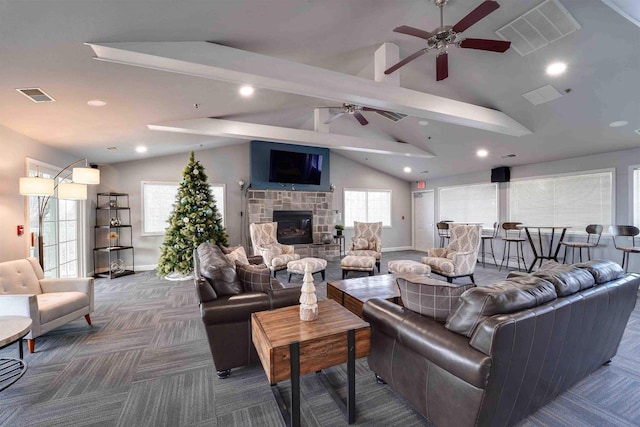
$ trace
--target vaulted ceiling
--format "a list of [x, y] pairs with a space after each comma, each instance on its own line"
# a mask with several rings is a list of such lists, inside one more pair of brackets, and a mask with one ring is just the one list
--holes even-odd
[[[310, 93], [277, 88], [258, 81], [252, 98], [238, 96], [239, 82], [94, 60], [96, 54], [90, 45], [129, 42], [209, 42], [272, 58], [339, 73], [348, 81], [351, 76], [374, 80], [374, 53], [385, 41], [399, 46], [401, 59], [426, 46], [421, 39], [393, 32], [396, 26], [407, 25], [431, 31], [439, 25], [439, 9], [429, 0], [341, 0], [99, 1], [42, 1], [0, 0], [0, 123], [33, 139], [103, 164], [235, 144], [258, 138], [225, 134], [164, 132], [148, 126], [210, 118], [303, 131], [314, 130], [314, 107], [339, 105], [362, 94], [346, 86], [343, 91]], [[328, 131], [364, 145], [369, 141], [373, 150], [338, 150], [343, 155], [409, 181], [487, 170], [500, 165], [517, 165], [639, 147], [640, 139], [640, 85], [640, 27], [600, 0], [559, 0], [582, 28], [559, 40], [523, 57], [512, 48], [505, 53], [449, 48], [449, 78], [436, 83], [435, 52], [428, 52], [399, 70], [400, 86], [421, 99], [424, 93], [453, 100], [498, 111], [532, 133], [517, 136], [430, 118], [426, 127], [417, 123], [429, 116], [417, 112], [395, 123], [371, 111], [364, 114], [370, 123], [364, 127], [347, 114], [331, 123]], [[494, 32], [543, 2], [539, 0], [500, 1], [500, 8], [464, 32], [465, 37], [498, 39]], [[445, 9], [445, 23], [452, 25], [478, 5], [481, 0], [450, 0]], [[550, 84], [562, 94], [561, 98], [533, 106], [522, 94]], [[376, 149], [378, 144], [387, 147], [401, 140], [434, 157], [395, 156]], [[39, 86], [57, 102], [35, 104], [14, 89]], [[545, 67], [553, 61], [566, 61], [569, 70], [559, 77], [546, 76]], [[108, 105], [98, 108], [86, 105], [92, 99], [105, 100]], [[479, 147], [490, 151], [484, 160], [474, 154]], [[394, 97], [394, 88], [381, 87], [381, 95]], [[137, 145], [146, 145], [149, 150], [145, 155], [134, 152]], [[611, 128], [608, 123], [627, 120], [627, 126]], [[401, 169], [409, 165], [414, 172], [406, 174]], [[371, 104], [373, 97], [362, 101]]]

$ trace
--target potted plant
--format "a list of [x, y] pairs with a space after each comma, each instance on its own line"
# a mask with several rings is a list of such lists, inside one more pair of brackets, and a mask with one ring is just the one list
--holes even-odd
[[335, 227], [337, 236], [341, 236], [344, 229], [344, 225], [340, 224], [336, 224]]

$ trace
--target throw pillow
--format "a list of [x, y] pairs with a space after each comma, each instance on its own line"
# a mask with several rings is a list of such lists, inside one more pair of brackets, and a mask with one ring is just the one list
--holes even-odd
[[458, 285], [426, 277], [422, 275], [408, 274], [404, 274], [396, 280], [399, 287], [403, 305], [408, 309], [422, 315], [430, 317], [441, 322], [445, 321], [461, 295], [467, 290], [473, 288], [473, 284]]
[[363, 238], [359, 238], [353, 237], [352, 240], [353, 246], [353, 250], [368, 250], [369, 248], [369, 242], [367, 239]]
[[376, 250], [376, 240], [372, 238], [368, 240], [368, 249], [371, 250]]
[[576, 267], [587, 270], [594, 278], [597, 285], [620, 278], [624, 276], [624, 272], [621, 266], [614, 261], [606, 260], [593, 260], [575, 265]]
[[[243, 264], [249, 264], [245, 250], [242, 246], [237, 246], [239, 247], [231, 248], [234, 249], [229, 252], [225, 252], [225, 256], [232, 262], [234, 263], [238, 261]], [[223, 251], [224, 253], [224, 248]]]
[[264, 264], [257, 265], [243, 264], [237, 261], [236, 262], [236, 271], [245, 292], [268, 292], [268, 290], [272, 289], [271, 282], [271, 270]]
[[198, 256], [198, 263], [200, 271], [200, 275], [208, 280], [218, 296], [225, 295], [234, 295], [242, 292], [242, 285], [237, 277], [233, 263], [227, 259], [220, 247], [211, 243], [201, 243], [196, 250], [196, 256]]

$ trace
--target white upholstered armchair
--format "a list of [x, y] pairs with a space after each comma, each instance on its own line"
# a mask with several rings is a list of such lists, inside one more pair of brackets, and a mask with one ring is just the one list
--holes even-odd
[[277, 222], [271, 222], [269, 223], [254, 223], [250, 224], [250, 234], [253, 250], [253, 254], [262, 256], [265, 264], [271, 269], [275, 278], [277, 271], [287, 268], [287, 262], [300, 259], [300, 255], [294, 253], [294, 246], [281, 244], [277, 240]]
[[354, 221], [354, 236], [351, 243], [350, 249], [345, 255], [366, 256], [370, 256], [375, 257], [377, 270], [380, 272], [380, 266], [382, 245], [381, 240], [382, 222], [368, 223]]
[[94, 304], [94, 278], [54, 278], [46, 279], [42, 269], [36, 257], [0, 263], [0, 315], [17, 315], [32, 318], [31, 332], [27, 335], [29, 352], [33, 353], [35, 349], [35, 338], [42, 335], [51, 330], [78, 318], [84, 316], [88, 324], [91, 324], [90, 314], [93, 310]]
[[447, 282], [452, 282], [454, 278], [469, 276], [472, 282], [475, 283], [473, 275], [477, 259], [478, 251], [480, 245], [482, 228], [480, 225], [460, 225], [452, 224], [450, 227], [450, 241], [447, 247], [429, 249], [427, 257], [422, 257], [421, 262], [431, 267], [431, 272], [447, 278]]

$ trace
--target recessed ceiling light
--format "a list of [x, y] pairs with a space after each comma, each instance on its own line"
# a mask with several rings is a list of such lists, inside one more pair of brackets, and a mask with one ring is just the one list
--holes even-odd
[[419, 120], [418, 123], [420, 126], [428, 126], [429, 124], [429, 122], [425, 120]]
[[609, 127], [615, 128], [620, 127], [626, 126], [629, 123], [626, 121], [616, 121], [609, 123]]
[[547, 66], [546, 71], [548, 75], [554, 76], [562, 74], [566, 71], [567, 67], [566, 63], [561, 62], [557, 62], [551, 64]]
[[479, 149], [476, 154], [477, 154], [478, 157], [487, 157], [489, 153], [488, 152], [486, 149]]
[[147, 147], [145, 146], [137, 146], [135, 150], [139, 153], [143, 153], [147, 152]]
[[252, 86], [248, 85], [243, 85], [245, 86], [240, 87], [239, 91], [240, 95], [244, 97], [248, 97], [252, 96], [254, 92], [254, 88]]
[[413, 170], [411, 168], [407, 166], [408, 167], [404, 167], [404, 171], [405, 173], [409, 173]]
[[97, 99], [94, 100], [91, 100], [87, 102], [88, 105], [94, 107], [102, 107], [108, 104], [105, 101]]

